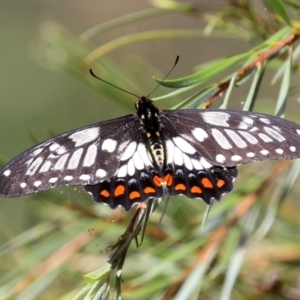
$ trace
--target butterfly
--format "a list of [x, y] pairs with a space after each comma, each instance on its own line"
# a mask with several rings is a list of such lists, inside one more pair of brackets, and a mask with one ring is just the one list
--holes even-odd
[[233, 189], [233, 182], [238, 175], [237, 165], [259, 160], [274, 159], [294, 159], [300, 157], [300, 125], [274, 116], [251, 112], [228, 110], [159, 110], [151, 99], [142, 96], [136, 103], [136, 113], [73, 130], [43, 142], [27, 150], [14, 158], [0, 170], [0, 197], [15, 197], [29, 194], [59, 186], [82, 185], [84, 190], [91, 194], [95, 202], [108, 204], [111, 208], [122, 207], [127, 211], [135, 204], [145, 201], [150, 198], [160, 198], [167, 194], [171, 196], [184, 195], [190, 198], [200, 198], [209, 204], [212, 199], [220, 200], [223, 195]]

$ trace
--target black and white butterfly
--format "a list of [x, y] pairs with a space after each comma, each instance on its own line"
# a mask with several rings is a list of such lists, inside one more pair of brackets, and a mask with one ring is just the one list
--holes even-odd
[[190, 198], [201, 198], [209, 204], [213, 198], [219, 200], [223, 194], [232, 190], [234, 180], [237, 176], [237, 165], [259, 160], [274, 159], [294, 159], [300, 157], [300, 126], [289, 121], [273, 116], [251, 112], [227, 110], [158, 110], [151, 99], [142, 96], [136, 103], [137, 113], [73, 130], [46, 141], [22, 153], [13, 159], [0, 170], [0, 197], [14, 197], [33, 193], [62, 185], [83, 185], [84, 190], [91, 194], [95, 201], [108, 204], [112, 208], [121, 206], [128, 211], [133, 204], [145, 201], [150, 198], [161, 198], [166, 192], [171, 196], [184, 195]]

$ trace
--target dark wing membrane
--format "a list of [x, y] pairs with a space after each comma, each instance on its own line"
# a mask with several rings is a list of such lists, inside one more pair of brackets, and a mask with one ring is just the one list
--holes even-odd
[[91, 125], [68, 132], [48, 140], [20, 154], [12, 160], [0, 170], [0, 196], [13, 197], [28, 194], [57, 186], [64, 185], [95, 184], [112, 177], [117, 172], [119, 165], [119, 160], [126, 150], [127, 146], [137, 134], [136, 132], [139, 125], [139, 121], [136, 115], [128, 115], [120, 118]]
[[230, 167], [246, 163], [257, 160], [276, 159], [294, 159], [300, 157], [300, 125], [294, 123], [280, 118], [269, 115], [251, 112], [228, 110], [183, 110], [173, 111], [163, 110], [160, 115], [163, 130], [168, 138], [176, 139], [171, 142], [177, 144], [183, 153], [187, 144], [187, 151], [196, 152], [210, 163], [214, 165]]

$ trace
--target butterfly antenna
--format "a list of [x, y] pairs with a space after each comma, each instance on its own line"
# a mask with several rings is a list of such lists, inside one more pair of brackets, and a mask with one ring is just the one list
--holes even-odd
[[139, 99], [141, 98], [137, 95], [128, 91], [117, 86], [101, 78], [96, 75], [95, 74], [91, 68], [90, 70], [90, 74], [97, 79], [101, 81], [106, 83], [107, 84], [116, 88], [126, 93], [134, 96], [138, 98]]
[[173, 70], [177, 64], [179, 60], [179, 56], [178, 54], [175, 60], [174, 64], [167, 74], [165, 76], [161, 81], [162, 82], [159, 82], [157, 86], [150, 92], [146, 98], [150, 98], [148, 97], [159, 87], [170, 74]]

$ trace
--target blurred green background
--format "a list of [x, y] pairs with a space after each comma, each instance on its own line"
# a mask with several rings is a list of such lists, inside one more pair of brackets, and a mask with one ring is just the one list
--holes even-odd
[[[197, 37], [180, 39], [164, 38], [120, 47], [102, 57], [95, 66], [98, 75], [138, 95], [147, 95], [157, 86], [151, 76], [163, 77], [173, 65], [176, 55], [181, 59], [169, 78], [184, 77], [205, 66], [207, 62], [245, 52], [274, 34], [279, 27], [270, 32], [255, 17], [265, 18], [270, 24], [274, 21], [265, 1], [177, 1], [182, 4], [192, 4], [199, 10], [195, 13], [171, 12], [116, 27], [96, 35], [86, 42], [79, 42], [79, 37], [94, 26], [137, 12], [152, 8], [152, 2], [162, 6], [173, 4], [167, 1], [126, 1], [112, 0], [86, 1], [74, 0], [28, 1], [2, 0], [0, 6], [1, 57], [0, 62], [0, 161], [2, 165], [24, 150], [48, 138], [69, 130], [134, 112], [135, 98], [125, 94], [100, 82], [91, 84], [87, 70], [79, 72], [76, 59], [106, 43], [127, 35], [154, 30], [172, 29], [203, 30], [215, 23], [226, 15], [219, 28], [209, 35], [202, 34]], [[227, 299], [221, 291], [229, 277], [236, 283], [230, 299], [300, 299], [298, 278], [300, 278], [299, 184], [295, 184], [289, 194], [276, 202], [286, 180], [292, 182], [289, 171], [293, 168], [290, 164], [278, 173], [275, 168], [284, 163], [262, 162], [240, 167], [235, 190], [214, 206], [205, 231], [201, 228], [206, 208], [205, 202], [180, 198], [170, 199], [166, 215], [160, 225], [159, 220], [164, 204], [151, 216], [144, 243], [140, 248], [131, 247], [125, 265], [124, 299], [167, 299], [171, 288], [177, 288], [178, 277], [190, 279], [185, 272], [194, 265], [213, 234], [227, 222], [236, 206], [270, 177], [264, 194], [247, 214], [232, 225], [225, 242], [219, 246], [217, 255], [212, 258], [203, 278], [198, 274], [194, 297], [179, 297], [174, 299]], [[0, 205], [0, 275], [0, 295], [13, 295], [6, 299], [71, 299], [85, 284], [82, 275], [104, 266], [108, 256], [106, 247], [115, 243], [126, 227], [132, 213], [126, 215], [120, 210], [113, 211], [102, 205], [97, 205], [79, 189], [61, 188], [31, 196], [9, 199], [1, 198]], [[270, 80], [285, 58], [280, 59], [266, 70], [264, 80], [260, 88], [255, 110], [274, 114], [280, 83], [271, 86]], [[286, 117], [299, 123], [299, 69], [296, 64], [292, 78]], [[52, 43], [59, 41], [71, 52], [66, 53], [71, 57], [67, 67], [51, 61]], [[229, 108], [242, 109], [251, 83], [247, 83], [234, 91], [229, 102]], [[159, 108], [169, 108], [184, 99], [180, 94], [170, 99], [158, 102]], [[228, 268], [242, 265], [238, 278], [227, 276]], [[156, 97], [171, 91], [161, 86], [152, 96]], [[298, 7], [290, 15], [299, 20]], [[220, 81], [225, 75], [221, 74], [208, 82]], [[251, 13], [246, 15], [248, 3], [252, 7]], [[204, 292], [196, 296], [200, 285]], [[52, 59], [65, 58], [63, 54]], [[239, 69], [232, 65], [231, 72]], [[219, 106], [222, 101], [216, 101], [215, 106]], [[299, 168], [294, 164], [295, 174]]]

